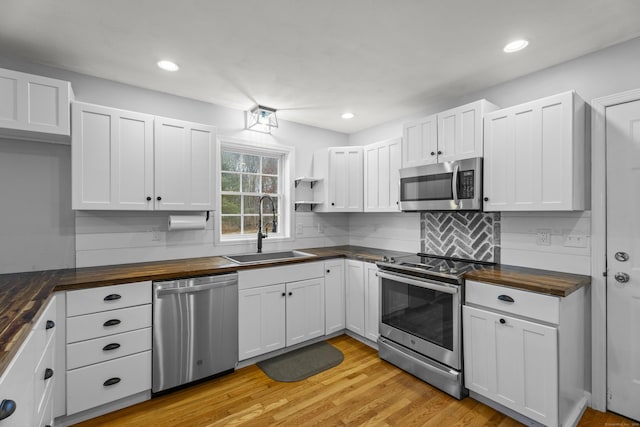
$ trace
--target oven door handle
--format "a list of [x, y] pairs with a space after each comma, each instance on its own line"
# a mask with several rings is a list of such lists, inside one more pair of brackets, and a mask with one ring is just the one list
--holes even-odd
[[414, 279], [403, 275], [391, 274], [379, 271], [376, 274], [378, 277], [412, 285], [445, 293], [450, 294], [457, 294], [459, 291], [459, 286], [446, 284], [447, 283], [438, 283], [429, 281], [419, 280]]
[[459, 166], [457, 163], [454, 167], [452, 181], [452, 190], [453, 194], [454, 202], [457, 206], [459, 204], [458, 191], [458, 174]]

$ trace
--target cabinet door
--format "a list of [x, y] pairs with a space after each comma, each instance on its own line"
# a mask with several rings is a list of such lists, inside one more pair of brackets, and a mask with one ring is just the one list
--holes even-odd
[[339, 212], [361, 212], [363, 208], [363, 151], [362, 147], [335, 147], [329, 149], [329, 203], [331, 207], [330, 211]]
[[285, 347], [285, 284], [274, 285], [243, 290], [239, 291], [239, 360], [243, 360]]
[[7, 400], [11, 400], [15, 402], [15, 412], [11, 415], [0, 422], [1, 427], [21, 427], [34, 425], [37, 421], [33, 419], [35, 411], [34, 386], [33, 378], [35, 366], [37, 362], [36, 357], [40, 357], [42, 354], [36, 354], [34, 347], [31, 333], [22, 345], [0, 378], [0, 401]]
[[153, 116], [89, 104], [74, 103], [72, 107], [73, 111], [72, 161], [73, 209], [102, 210], [146, 210], [153, 209], [151, 198], [153, 194]]
[[571, 91], [512, 107], [485, 115], [485, 135], [484, 194], [486, 198], [484, 209], [488, 211], [548, 211], [579, 210], [584, 209], [584, 102]]
[[437, 115], [433, 115], [414, 122], [407, 123], [403, 125], [402, 153], [402, 167], [411, 167], [435, 163], [437, 162], [438, 140], [438, 136]]
[[325, 273], [325, 333], [328, 334], [345, 329], [345, 289], [344, 260], [342, 259], [328, 261], [324, 263]]
[[397, 212], [399, 209], [399, 200], [398, 196], [399, 190], [399, 172], [401, 157], [401, 142], [400, 138], [369, 145], [364, 148], [365, 182], [365, 211], [374, 212]]
[[483, 153], [482, 117], [483, 107], [483, 101], [478, 101], [451, 109], [438, 114], [438, 161], [443, 162], [475, 157], [482, 157]]
[[365, 336], [365, 300], [364, 277], [364, 267], [363, 262], [351, 260], [345, 260], [346, 276], [346, 318], [347, 328], [358, 335]]
[[377, 265], [370, 263], [364, 263], [365, 275], [365, 337], [374, 342], [379, 338], [379, 320], [380, 315], [379, 298], [379, 280], [376, 274], [378, 270]]
[[286, 346], [291, 346], [308, 340], [317, 337], [325, 335], [324, 278], [316, 278], [307, 280], [289, 283], [286, 284], [287, 299], [286, 300]]
[[557, 329], [552, 327], [466, 306], [463, 306], [463, 322], [465, 357], [465, 384], [467, 388], [478, 393], [545, 425], [554, 426], [558, 424], [558, 356]]
[[34, 132], [65, 136], [70, 136], [70, 114], [69, 110], [70, 96], [70, 83], [54, 79], [4, 69], [0, 69], [0, 128], [12, 129], [30, 132]]
[[216, 133], [216, 128], [209, 126], [169, 119], [156, 117], [155, 122], [155, 207], [159, 210], [213, 210], [215, 169], [214, 164]]

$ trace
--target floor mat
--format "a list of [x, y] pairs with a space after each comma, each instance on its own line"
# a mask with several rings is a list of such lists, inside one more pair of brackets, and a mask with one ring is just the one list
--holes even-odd
[[344, 360], [344, 356], [341, 351], [325, 341], [322, 341], [258, 363], [258, 367], [268, 376], [274, 380], [282, 382], [294, 382], [302, 380], [338, 365]]

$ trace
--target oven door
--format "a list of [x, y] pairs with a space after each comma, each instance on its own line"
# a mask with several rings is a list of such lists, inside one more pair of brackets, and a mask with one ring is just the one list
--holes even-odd
[[461, 286], [380, 270], [377, 274], [380, 279], [380, 335], [403, 346], [455, 369], [461, 369]]

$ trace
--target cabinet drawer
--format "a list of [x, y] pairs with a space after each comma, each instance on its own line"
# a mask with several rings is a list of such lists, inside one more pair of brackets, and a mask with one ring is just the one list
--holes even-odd
[[152, 337], [151, 328], [146, 328], [138, 330], [75, 343], [67, 345], [67, 369], [69, 370], [126, 356], [144, 351], [151, 350]]
[[67, 317], [99, 312], [133, 306], [146, 304], [150, 304], [152, 299], [151, 281], [140, 282], [67, 292]]
[[53, 404], [54, 400], [53, 395], [53, 387], [48, 387], [45, 395], [43, 401], [43, 407], [41, 411], [37, 415], [35, 419], [40, 420], [37, 426], [40, 427], [54, 426]]
[[[50, 392], [53, 388], [53, 384], [60, 372], [54, 372], [54, 355], [55, 343], [52, 341], [46, 349], [39, 362], [34, 372], [33, 378], [34, 386], [34, 403], [38, 414], [40, 414], [46, 404], [45, 395], [50, 395]], [[40, 357], [39, 353], [36, 358]]]
[[34, 342], [33, 346], [34, 350], [38, 356], [36, 356], [38, 359], [45, 350], [56, 330], [55, 326], [56, 314], [56, 296], [54, 295], [46, 307], [42, 314], [35, 323], [33, 327], [33, 334], [32, 338]]
[[238, 272], [239, 290], [290, 282], [305, 280], [315, 278], [324, 277], [324, 262], [309, 262], [292, 265], [276, 267], [263, 268], [259, 268], [251, 270], [242, 270]]
[[[67, 372], [67, 414], [69, 415], [138, 393], [147, 390], [151, 390], [151, 350], [141, 353], [73, 370]], [[109, 379], [114, 384], [108, 385]]]
[[[496, 285], [468, 280], [465, 284], [466, 302], [496, 310], [555, 324], [559, 324], [559, 297], [547, 295]], [[511, 298], [513, 302], [504, 300]]]
[[138, 329], [146, 328], [151, 326], [151, 304], [145, 305], [74, 317], [67, 319], [67, 344], [71, 343], [130, 331]]

